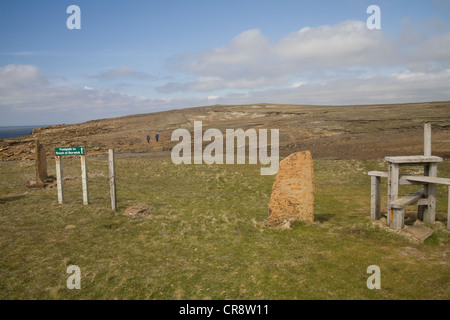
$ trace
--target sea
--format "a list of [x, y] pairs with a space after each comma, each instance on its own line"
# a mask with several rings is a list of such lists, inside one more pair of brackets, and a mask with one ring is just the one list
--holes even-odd
[[30, 135], [33, 129], [47, 126], [49, 125], [42, 125], [38, 126], [0, 126], [0, 139], [5, 138], [10, 138], [23, 136]]

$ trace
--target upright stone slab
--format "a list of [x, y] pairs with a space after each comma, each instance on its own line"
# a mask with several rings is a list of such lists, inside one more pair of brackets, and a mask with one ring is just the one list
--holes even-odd
[[40, 144], [36, 138], [35, 145], [35, 161], [36, 181], [28, 181], [25, 187], [32, 188], [45, 188], [49, 186], [51, 187], [55, 186], [53, 182], [55, 178], [52, 176], [48, 176], [47, 171], [46, 152], [44, 146]]
[[47, 172], [46, 152], [44, 146], [40, 144], [38, 140], [36, 140], [35, 152], [36, 160], [35, 167], [36, 165], [36, 183], [39, 184], [44, 184], [49, 178]]
[[271, 226], [276, 226], [287, 220], [292, 221], [296, 220], [314, 222], [314, 194], [315, 190], [314, 185], [313, 165], [312, 158], [310, 151], [303, 151], [292, 154], [280, 162], [280, 166], [274, 183], [272, 188], [272, 192], [269, 204], [269, 211], [268, 224]]

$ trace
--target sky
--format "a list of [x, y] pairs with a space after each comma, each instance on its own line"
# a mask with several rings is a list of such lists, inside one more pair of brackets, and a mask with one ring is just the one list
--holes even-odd
[[[388, 0], [329, 0], [230, 0], [224, 1], [208, 0], [70, 0], [0, 0], [0, 126], [76, 123], [97, 119], [215, 104], [235, 104], [280, 103], [322, 105], [377, 104], [450, 100], [450, 0]], [[67, 22], [74, 23], [73, 11], [66, 12], [71, 4], [80, 7], [79, 29], [69, 29]], [[369, 28], [374, 11], [366, 12], [371, 4], [380, 7], [379, 29]]]

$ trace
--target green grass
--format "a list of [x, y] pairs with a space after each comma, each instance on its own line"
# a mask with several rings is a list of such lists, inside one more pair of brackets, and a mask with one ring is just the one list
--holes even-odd
[[[89, 159], [89, 177], [90, 205], [84, 207], [82, 200], [79, 159], [64, 158], [64, 175], [72, 179], [65, 183], [66, 204], [57, 204], [56, 188], [32, 191], [25, 188], [26, 181], [34, 178], [33, 162], [0, 162], [0, 299], [450, 299], [449, 234], [446, 230], [438, 230], [422, 245], [370, 224], [370, 179], [366, 173], [371, 170], [386, 170], [384, 161], [352, 161], [318, 160], [314, 162], [316, 190], [315, 223], [295, 222], [290, 229], [268, 228], [265, 223], [274, 176], [260, 176], [260, 165], [174, 165], [170, 159], [116, 159], [118, 213], [110, 210], [107, 160], [103, 158]], [[81, 290], [69, 290], [66, 286], [66, 267], [73, 264], [81, 268]], [[367, 269], [372, 264], [381, 268], [381, 290], [370, 290], [366, 287]], [[437, 219], [446, 224], [447, 208], [447, 192], [445, 186], [438, 186]], [[140, 218], [125, 217], [121, 214], [127, 207], [143, 203], [150, 207], [150, 214]], [[450, 162], [439, 163], [439, 176], [450, 177]], [[54, 174], [54, 166], [49, 162], [49, 174]], [[69, 225], [74, 225], [75, 229], [65, 229]]]

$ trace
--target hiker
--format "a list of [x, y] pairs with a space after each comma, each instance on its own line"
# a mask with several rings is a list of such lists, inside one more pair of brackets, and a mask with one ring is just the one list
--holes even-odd
[[149, 144], [150, 138], [150, 136], [147, 136], [147, 141]]
[[159, 136], [159, 134], [156, 134], [155, 137], [157, 142], [158, 142]]

